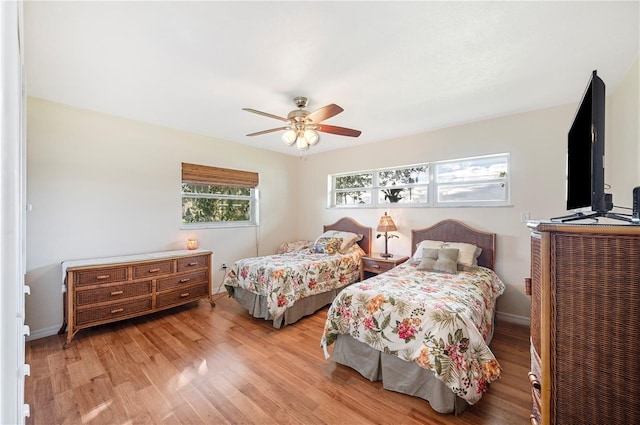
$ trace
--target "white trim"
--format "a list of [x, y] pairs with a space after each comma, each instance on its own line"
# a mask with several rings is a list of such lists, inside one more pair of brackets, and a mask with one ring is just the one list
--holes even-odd
[[[30, 341], [46, 337], [52, 336], [57, 334], [62, 325], [61, 323], [60, 326], [56, 326], [42, 329], [31, 332], [31, 333], [27, 338], [26, 336], [26, 341]], [[62, 344], [61, 342], [61, 346], [62, 348]]]
[[31, 369], [25, 363], [25, 337], [30, 331], [25, 322], [25, 307], [24, 298], [29, 290], [25, 285], [26, 255], [25, 238], [26, 218], [25, 171], [26, 157], [25, 126], [25, 88], [22, 43], [23, 35], [22, 26], [22, 1], [0, 1], [0, 95], [0, 229], [2, 236], [0, 243], [0, 330], [0, 344], [3, 348], [0, 352], [0, 423], [24, 424], [30, 408], [24, 402], [24, 382]]
[[525, 316], [521, 316], [508, 313], [496, 312], [496, 318], [502, 321], [516, 324], [526, 326], [530, 326], [530, 318]]

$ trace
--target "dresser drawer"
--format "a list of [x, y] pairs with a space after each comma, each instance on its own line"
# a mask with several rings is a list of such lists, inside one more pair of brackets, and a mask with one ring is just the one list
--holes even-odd
[[392, 269], [396, 266], [391, 262], [385, 262], [373, 259], [364, 258], [362, 261], [363, 270], [372, 272], [377, 273], [382, 273]]
[[171, 305], [184, 303], [201, 298], [208, 295], [208, 284], [203, 284], [201, 285], [182, 288], [178, 291], [174, 291], [157, 295], [156, 300], [156, 308], [160, 308]]
[[152, 293], [152, 281], [142, 281], [137, 283], [112, 286], [94, 289], [89, 289], [76, 291], [76, 305], [83, 305], [103, 302], [107, 301], [124, 299]]
[[75, 316], [75, 325], [81, 325], [94, 322], [107, 321], [111, 321], [116, 318], [146, 311], [152, 309], [152, 297], [150, 296], [147, 298], [124, 302], [81, 310], [76, 311]]
[[206, 267], [210, 264], [208, 264], [209, 255], [203, 255], [199, 256], [195, 256], [177, 259], [177, 271], [180, 272]]
[[158, 279], [156, 287], [156, 291], [158, 292], [172, 289], [185, 286], [190, 286], [198, 284], [206, 284], [208, 281], [208, 270], [205, 270], [197, 272], [191, 273], [178, 276], [174, 276], [166, 278]]
[[173, 273], [174, 269], [174, 260], [166, 260], [164, 261], [140, 264], [133, 266], [133, 278], [135, 279], [151, 277]]
[[91, 269], [73, 272], [75, 286], [83, 286], [123, 281], [127, 281], [128, 277], [128, 267], [107, 267], [105, 268], [101, 268]]

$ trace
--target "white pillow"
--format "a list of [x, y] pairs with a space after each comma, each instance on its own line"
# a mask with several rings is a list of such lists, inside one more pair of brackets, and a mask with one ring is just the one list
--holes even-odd
[[472, 244], [456, 242], [448, 242], [429, 240], [424, 240], [419, 243], [413, 257], [413, 261], [421, 262], [422, 258], [423, 249], [446, 249], [444, 248], [458, 249], [459, 253], [457, 263], [464, 266], [471, 267], [477, 266], [477, 257], [481, 254], [482, 249]]
[[329, 230], [320, 235], [316, 240], [317, 241], [322, 238], [326, 238], [341, 239], [341, 244], [338, 250], [342, 253], [345, 253], [348, 248], [362, 239], [364, 235], [356, 234], [351, 232], [347, 232], [334, 230]]

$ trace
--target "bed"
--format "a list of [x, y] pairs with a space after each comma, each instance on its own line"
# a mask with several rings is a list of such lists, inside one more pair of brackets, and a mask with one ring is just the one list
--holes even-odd
[[[331, 303], [341, 289], [359, 280], [360, 257], [371, 252], [372, 228], [364, 226], [349, 217], [344, 217], [333, 224], [323, 226], [323, 233], [317, 237], [311, 248], [298, 249], [280, 254], [242, 259], [234, 263], [223, 282], [229, 294], [254, 317], [272, 321], [275, 328], [280, 328], [313, 313]], [[347, 242], [347, 237], [342, 238], [343, 234], [362, 235], [361, 239], [354, 241], [353, 245], [337, 252], [330, 248], [336, 239]]]
[[[460, 414], [469, 404], [475, 404], [493, 381], [500, 377], [501, 371], [499, 364], [488, 347], [493, 334], [495, 303], [504, 290], [504, 285], [493, 271], [495, 259], [495, 234], [478, 231], [456, 220], [444, 220], [429, 228], [412, 231], [412, 258], [391, 270], [350, 286], [339, 293], [329, 308], [321, 342], [326, 357], [329, 358], [328, 347], [334, 344], [332, 356], [333, 360], [354, 369], [371, 381], [381, 380], [384, 388], [426, 399], [437, 412]], [[441, 260], [426, 259], [423, 255], [443, 254], [446, 258], [456, 247], [460, 249], [453, 265], [457, 270], [438, 271], [420, 270]], [[447, 267], [451, 267], [450, 259], [444, 258]], [[457, 262], [462, 260], [464, 250], [464, 265]], [[436, 244], [439, 248], [427, 248]]]

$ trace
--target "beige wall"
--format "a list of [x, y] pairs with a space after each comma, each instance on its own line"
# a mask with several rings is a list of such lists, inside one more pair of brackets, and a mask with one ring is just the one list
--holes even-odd
[[[348, 215], [373, 228], [386, 209], [399, 227], [400, 238], [389, 240], [389, 251], [398, 255], [410, 253], [410, 229], [426, 227], [444, 218], [457, 218], [483, 230], [498, 233], [496, 270], [508, 287], [498, 303], [498, 314], [513, 321], [528, 322], [530, 300], [524, 293], [524, 278], [529, 276], [529, 234], [520, 214], [529, 213], [532, 219], [548, 219], [565, 213], [565, 157], [567, 132], [579, 99], [577, 94], [576, 103], [414, 135], [374, 144], [308, 156], [302, 159], [97, 113], [32, 98], [28, 99], [28, 203], [33, 207], [27, 216], [27, 282], [33, 292], [27, 299], [27, 320], [34, 338], [54, 333], [62, 322], [60, 263], [65, 260], [183, 248], [187, 237], [196, 235], [202, 248], [214, 250], [214, 288], [221, 282], [220, 263], [230, 263], [242, 257], [274, 253], [280, 242], [317, 237], [323, 225]], [[327, 209], [327, 180], [329, 174], [504, 152], [511, 154], [511, 207], [480, 208], [431, 208]], [[190, 162], [260, 172], [260, 227], [189, 231], [180, 229], [180, 162]], [[631, 188], [640, 185], [638, 166], [640, 155], [638, 88], [638, 60], [620, 86], [608, 87], [606, 161], [606, 173], [616, 205], [631, 205]], [[374, 240], [374, 251], [383, 250], [383, 239]]]
[[[640, 107], [640, 56], [632, 66], [620, 86], [612, 89], [607, 88], [607, 93], [611, 95], [607, 111], [607, 136], [605, 144], [606, 177], [611, 186], [610, 191], [613, 195], [614, 205], [632, 207], [632, 192], [633, 188], [640, 185], [640, 123], [639, 115]], [[632, 178], [633, 173], [617, 172], [621, 165], [623, 170], [635, 171], [635, 178]]]
[[[27, 202], [33, 207], [27, 214], [27, 268], [26, 283], [32, 288], [26, 304], [27, 322], [32, 330], [31, 339], [55, 333], [62, 322], [61, 261], [185, 248], [187, 237], [198, 237], [200, 247], [214, 251], [213, 267], [214, 291], [222, 280], [221, 263], [229, 264], [242, 257], [274, 253], [282, 240], [295, 240], [297, 214], [288, 206], [297, 204], [297, 171], [298, 158], [66, 106], [29, 97], [28, 102]], [[258, 172], [260, 177], [260, 226], [222, 229], [181, 230], [181, 162], [188, 162]]]
[[[410, 255], [410, 229], [426, 227], [446, 218], [459, 219], [479, 229], [497, 233], [497, 272], [506, 284], [506, 290], [498, 303], [498, 313], [515, 321], [527, 322], [529, 317], [529, 297], [524, 294], [524, 278], [530, 276], [529, 245], [529, 233], [521, 218], [521, 213], [529, 213], [532, 219], [546, 219], [565, 214], [565, 162], [567, 133], [582, 93], [578, 93], [575, 104], [567, 105], [449, 128], [369, 145], [309, 156], [299, 167], [300, 179], [306, 183], [300, 188], [299, 203], [304, 221], [299, 221], [298, 235], [303, 238], [313, 237], [314, 231], [321, 223], [330, 222], [344, 215], [352, 216], [362, 223], [374, 227], [386, 209], [398, 225], [400, 238], [389, 240], [389, 252]], [[327, 209], [327, 178], [328, 174], [395, 166], [505, 152], [509, 153], [511, 162], [511, 206], [484, 208], [429, 208]], [[639, 184], [637, 161], [640, 141], [638, 137], [637, 62], [630, 75], [617, 89], [608, 88], [609, 103], [625, 105], [624, 118], [610, 119], [617, 111], [615, 106], [607, 109], [608, 134], [607, 149], [606, 166], [607, 175], [623, 193], [613, 192], [618, 205], [630, 205], [630, 187]], [[384, 250], [383, 239], [374, 240], [374, 251]]]
[[[519, 316], [516, 320], [527, 321], [530, 301], [523, 291], [524, 278], [529, 276], [529, 248], [528, 231], [521, 219], [521, 213], [529, 213], [532, 218], [546, 218], [564, 214], [564, 156], [568, 123], [571, 119], [574, 105], [555, 108], [470, 124], [369, 145], [364, 149], [358, 147], [309, 157], [306, 164], [300, 168], [301, 180], [306, 182], [306, 189], [301, 188], [300, 203], [306, 210], [301, 212], [308, 220], [299, 223], [301, 236], [311, 236], [311, 230], [321, 222], [329, 221], [342, 215], [352, 216], [362, 223], [375, 227], [380, 216], [387, 210], [399, 228], [400, 239], [389, 240], [389, 252], [408, 255], [411, 251], [410, 243], [411, 229], [427, 227], [445, 218], [459, 219], [481, 230], [498, 233], [496, 270], [508, 287], [498, 303], [499, 312]], [[510, 154], [511, 172], [511, 206], [483, 208], [405, 208], [391, 207], [379, 209], [326, 209], [327, 174], [450, 159], [505, 152]], [[383, 251], [383, 239], [374, 240], [374, 251]]]

